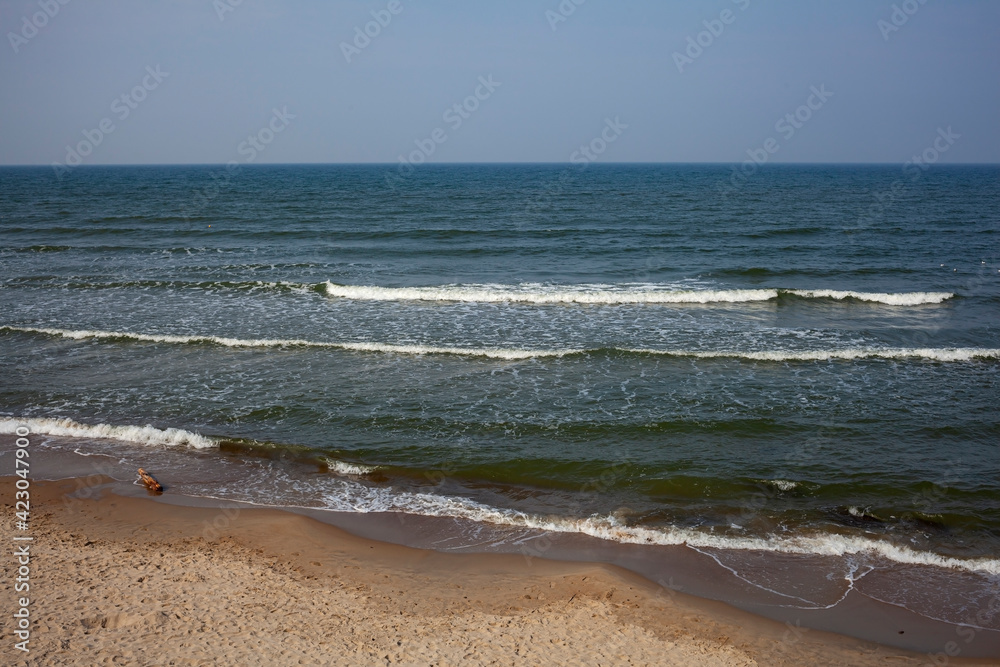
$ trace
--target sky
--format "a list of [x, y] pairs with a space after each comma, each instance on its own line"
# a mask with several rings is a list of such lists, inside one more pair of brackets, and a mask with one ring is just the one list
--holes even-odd
[[993, 0], [713, 0], [700, 2], [663, 0], [163, 0], [0, 0], [0, 164], [321, 163], [569, 162], [583, 159], [610, 162], [739, 162], [755, 158], [772, 162], [869, 162], [902, 164], [915, 156], [942, 163], [1000, 162], [1000, 3]]

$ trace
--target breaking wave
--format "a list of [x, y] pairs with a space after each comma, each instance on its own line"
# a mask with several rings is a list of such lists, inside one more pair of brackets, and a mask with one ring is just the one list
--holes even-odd
[[715, 358], [728, 358], [775, 362], [800, 361], [856, 360], [869, 358], [890, 359], [924, 359], [943, 362], [971, 361], [977, 359], [1000, 359], [1000, 349], [984, 348], [884, 348], [871, 346], [854, 348], [809, 350], [800, 351], [792, 350], [739, 351], [731, 350], [707, 351], [643, 349], [626, 349], [625, 351], [639, 354], [660, 355], [708, 359]]
[[[581, 517], [542, 516], [511, 509], [502, 509], [466, 498], [418, 492], [406, 492], [340, 480], [336, 491], [324, 493], [318, 507], [327, 511], [360, 513], [398, 513], [465, 520], [473, 522], [558, 533], [583, 534], [609, 541], [627, 544], [678, 546], [707, 549], [774, 552], [801, 555], [838, 557], [865, 554], [897, 563], [945, 568], [991, 575], [1000, 575], [1000, 558], [955, 558], [892, 543], [883, 539], [818, 531], [796, 535], [732, 536], [714, 534], [694, 528], [674, 526], [627, 526], [614, 515]], [[526, 556], [544, 556], [526, 543], [522, 550]], [[281, 507], [275, 503], [261, 503], [259, 498], [240, 499], [252, 504]], [[209, 495], [204, 497], [226, 500]]]
[[[867, 536], [815, 531], [799, 534], [747, 536], [720, 535], [689, 527], [628, 525], [615, 515], [582, 517], [544, 516], [492, 506], [463, 497], [438, 495], [363, 484], [350, 479], [376, 471], [375, 467], [327, 459], [330, 471], [336, 474], [335, 489], [328, 487], [310, 508], [341, 512], [366, 513], [396, 512], [560, 533], [576, 533], [625, 544], [684, 546], [700, 549], [754, 551], [837, 557], [864, 554], [898, 563], [945, 568], [995, 576], [1000, 575], [1000, 559], [983, 557], [963, 559], [922, 550]], [[215, 448], [220, 440], [181, 429], [81, 423], [69, 419], [2, 417], [0, 421], [0, 434], [15, 434], [18, 428], [27, 427], [31, 433], [63, 437], [105, 439], [155, 446], [184, 446], [199, 449]], [[238, 500], [252, 504], [278, 507], [289, 506], [278, 502], [263, 503], [250, 489], [243, 488], [240, 498], [218, 498], [212, 495], [201, 496], [223, 500]], [[775, 479], [774, 484], [780, 488], [793, 488], [794, 483]], [[525, 546], [525, 555], [542, 555]]]
[[664, 290], [653, 286], [637, 287], [631, 286], [585, 285], [569, 287], [544, 286], [539, 284], [509, 285], [448, 285], [432, 287], [413, 287], [397, 288], [341, 285], [326, 282], [326, 292], [330, 297], [374, 301], [400, 301], [407, 300], [498, 303], [504, 302], [546, 304], [575, 304], [705, 303], [766, 301], [778, 297], [778, 290], [766, 289], [700, 290]]
[[[198, 433], [176, 428], [159, 429], [150, 425], [142, 426], [79, 423], [68, 418], [28, 418], [0, 417], [0, 435], [15, 435], [19, 428], [26, 427], [31, 435], [44, 435], [67, 438], [110, 440], [148, 446], [171, 447], [186, 447], [196, 449], [214, 449], [225, 439], [205, 436]], [[321, 457], [328, 470], [339, 476], [359, 477], [376, 472], [377, 467], [342, 461], [328, 457]], [[82, 456], [94, 455], [76, 448], [74, 452]]]
[[371, 285], [343, 285], [328, 281], [316, 284], [285, 281], [236, 281], [216, 280], [200, 281], [152, 280], [98, 281], [76, 278], [64, 279], [54, 275], [33, 278], [5, 281], [4, 286], [34, 285], [39, 282], [54, 283], [59, 287], [85, 289], [164, 289], [255, 292], [318, 293], [341, 299], [382, 302], [405, 301], [489, 303], [625, 305], [632, 304], [712, 304], [766, 302], [786, 297], [790, 298], [844, 301], [849, 300], [895, 306], [915, 306], [942, 303], [956, 295], [949, 292], [923, 292], [885, 293], [822, 289], [809, 290], [774, 288], [740, 289], [688, 289], [677, 284], [604, 284], [550, 285], [527, 283], [515, 285], [495, 284], [462, 284], [410, 287], [387, 287]]
[[378, 470], [378, 466], [370, 466], [333, 459], [329, 457], [322, 457], [322, 461], [329, 467], [327, 468], [339, 475], [356, 476], [362, 476], [370, 474]]
[[37, 333], [74, 339], [125, 339], [148, 342], [183, 344], [188, 343], [205, 343], [238, 348], [303, 347], [340, 349], [352, 351], [394, 353], [415, 355], [440, 354], [483, 357], [508, 360], [518, 360], [539, 357], [554, 357], [583, 352], [583, 350], [531, 350], [504, 348], [471, 348], [419, 345], [401, 345], [381, 343], [357, 342], [322, 342], [297, 339], [242, 339], [214, 336], [146, 334], [108, 331], [0, 326], [0, 330]]
[[873, 293], [850, 291], [826, 290], [788, 290], [787, 293], [802, 298], [830, 299], [839, 300], [852, 299], [860, 301], [871, 302], [900, 306], [909, 306], [929, 304], [938, 304], [953, 297], [954, 293], [942, 292], [881, 293]]
[[504, 285], [483, 284], [430, 286], [424, 287], [388, 287], [343, 285], [327, 282], [325, 286], [326, 295], [337, 298], [370, 301], [398, 301], [415, 300], [422, 301], [557, 304], [694, 304], [758, 302], [774, 300], [785, 294], [800, 298], [813, 299], [855, 300], [900, 306], [937, 304], [953, 297], [953, 293], [941, 292], [880, 293], [828, 290], [789, 290], [772, 288], [754, 289], [691, 290], [666, 289], [661, 285], [604, 285], [550, 286], [538, 284]]
[[143, 426], [96, 424], [92, 425], [79, 423], [69, 419], [47, 418], [0, 418], [0, 434], [15, 434], [18, 428], [27, 427], [31, 434], [40, 434], [63, 437], [106, 439], [155, 446], [184, 446], [199, 449], [216, 447], [217, 441], [199, 434], [175, 428], [159, 429], [149, 425]]
[[772, 362], [854, 360], [870, 358], [885, 359], [923, 359], [941, 362], [959, 362], [980, 359], [1000, 359], [1000, 349], [990, 348], [887, 348], [872, 346], [837, 349], [793, 350], [700, 350], [610, 347], [545, 349], [466, 347], [382, 343], [374, 342], [328, 342], [297, 339], [243, 339], [205, 335], [174, 335], [92, 330], [74, 330], [51, 328], [0, 326], [0, 331], [32, 333], [75, 339], [131, 340], [143, 342], [178, 344], [209, 344], [239, 348], [302, 347], [340, 349], [349, 351], [417, 355], [448, 355], [510, 360], [561, 357], [571, 355], [609, 353], [664, 356], [708, 359], [725, 358]]

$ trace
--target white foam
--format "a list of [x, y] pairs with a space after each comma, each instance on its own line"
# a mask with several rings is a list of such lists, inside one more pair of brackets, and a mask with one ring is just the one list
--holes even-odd
[[47, 328], [0, 326], [0, 330], [37, 333], [74, 339], [106, 339], [123, 338], [139, 341], [180, 344], [191, 343], [208, 343], [235, 348], [302, 347], [327, 348], [366, 352], [376, 352], [418, 355], [439, 354], [474, 356], [508, 360], [519, 360], [540, 357], [559, 357], [584, 351], [573, 349], [551, 350], [537, 350], [502, 348], [472, 348], [419, 345], [402, 345], [362, 342], [321, 342], [298, 339], [241, 339], [215, 336], [150, 334], [126, 332], [91, 330], [72, 330]]
[[[598, 349], [570, 349], [474, 348], [421, 345], [402, 345], [368, 342], [321, 342], [298, 339], [242, 339], [214, 336], [149, 334], [109, 331], [0, 326], [0, 330], [34, 333], [77, 339], [109, 339], [122, 338], [139, 341], [179, 344], [194, 343], [207, 343], [230, 347], [266, 348], [295, 346], [340, 349], [353, 351], [418, 355], [441, 354], [513, 360], [564, 356], [599, 351]], [[918, 358], [944, 362], [960, 362], [978, 359], [1000, 359], [1000, 348], [884, 348], [872, 346], [840, 349], [743, 351], [737, 350], [696, 350], [641, 348], [606, 348], [614, 351], [642, 354], [709, 359], [726, 358], [779, 362], [805, 361], [854, 360], [867, 358], [898, 359]]]
[[559, 533], [579, 533], [614, 542], [633, 544], [688, 546], [692, 548], [773, 552], [802, 555], [840, 557], [857, 554], [867, 554], [894, 562], [915, 565], [929, 566], [1000, 575], [1000, 559], [986, 558], [964, 559], [945, 556], [859, 535], [822, 534], [790, 536], [742, 537], [717, 535], [691, 528], [626, 526], [616, 516], [577, 518], [545, 517], [491, 507], [466, 498], [439, 496], [421, 493], [395, 493], [385, 489], [358, 487], [326, 497], [326, 509], [333, 511], [362, 512], [400, 512], [419, 515], [445, 517], [512, 527], [535, 529]]
[[773, 288], [749, 289], [708, 289], [688, 290], [660, 284], [626, 284], [622, 285], [588, 284], [559, 286], [530, 283], [516, 285], [488, 284], [446, 285], [396, 288], [376, 286], [340, 285], [327, 281], [324, 287], [330, 297], [369, 301], [422, 301], [555, 304], [681, 304], [738, 303], [768, 301], [776, 298], [783, 292], [803, 298], [817, 298], [843, 300], [847, 298], [896, 306], [907, 306], [940, 303], [953, 297], [953, 293], [939, 292], [879, 293], [833, 290], [789, 290]]
[[538, 284], [504, 285], [448, 285], [427, 287], [390, 288], [386, 287], [339, 285], [327, 281], [326, 290], [329, 296], [348, 299], [374, 301], [403, 301], [407, 300], [498, 303], [503, 302], [545, 304], [683, 304], [732, 303], [765, 301], [777, 298], [778, 289], [689, 290], [664, 289], [653, 285], [627, 286], [599, 285], [549, 286]]
[[351, 463], [326, 457], [321, 458], [327, 465], [329, 469], [339, 475], [356, 476], [361, 476], [369, 474], [376, 471], [378, 467]]
[[[761, 551], [805, 555], [838, 557], [865, 553], [899, 563], [938, 567], [1000, 575], [1000, 560], [988, 558], [964, 559], [945, 556], [859, 535], [823, 534], [787, 536], [740, 537], [714, 534], [690, 528], [672, 526], [658, 527], [628, 526], [616, 515], [580, 518], [543, 516], [489, 506], [466, 498], [397, 491], [383, 487], [373, 487], [338, 478], [338, 490], [324, 496], [321, 508], [332, 511], [365, 513], [394, 512], [468, 520], [476, 522], [561, 533], [577, 533], [619, 543], [657, 545], [684, 545], [698, 549]], [[31, 433], [63, 437], [107, 439], [157, 446], [185, 446], [202, 449], [216, 446], [216, 440], [191, 432], [173, 428], [159, 429], [150, 426], [92, 425], [79, 423], [69, 419], [0, 417], [0, 434], [14, 434], [19, 427], [27, 427]], [[327, 462], [336, 473], [350, 477], [368, 474], [378, 468], [332, 460]], [[265, 504], [256, 499], [245, 499], [252, 504]], [[773, 480], [774, 485], [795, 483]]]
[[895, 348], [861, 347], [857, 348], [809, 350], [802, 351], [788, 350], [747, 351], [727, 350], [709, 351], [640, 349], [632, 348], [625, 350], [635, 353], [709, 359], [714, 358], [729, 358], [776, 362], [799, 361], [854, 360], [868, 358], [895, 359], [920, 358], [944, 362], [970, 361], [976, 359], [1000, 359], [1000, 349], [992, 348]]
[[40, 434], [63, 437], [105, 439], [157, 446], [184, 446], [200, 449], [215, 447], [216, 441], [196, 433], [174, 428], [160, 429], [150, 426], [137, 426], [98, 424], [94, 425], [78, 423], [69, 419], [43, 418], [0, 418], [0, 434], [14, 434], [19, 427], [27, 427], [31, 434]]
[[882, 293], [873, 293], [850, 291], [828, 290], [788, 290], [787, 292], [803, 298], [824, 298], [840, 300], [850, 298], [862, 301], [880, 303], [889, 305], [904, 306], [931, 304], [938, 304], [955, 296], [953, 293], [943, 292]]

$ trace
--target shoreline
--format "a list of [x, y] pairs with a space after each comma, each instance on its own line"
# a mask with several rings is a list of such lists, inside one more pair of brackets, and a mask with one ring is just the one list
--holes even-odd
[[[116, 656], [174, 664], [207, 664], [223, 650], [227, 660], [251, 664], [291, 664], [342, 660], [344, 664], [484, 664], [513, 661], [660, 664], [776, 665], [787, 664], [992, 664], [996, 661], [951, 658], [935, 663], [932, 657], [760, 617], [722, 603], [667, 590], [630, 571], [613, 565], [484, 553], [445, 553], [370, 540], [303, 515], [278, 509], [251, 508], [227, 514], [225, 508], [193, 507], [115, 493], [100, 486], [112, 478], [32, 482], [33, 585], [31, 654], [15, 664], [94, 664]], [[13, 514], [13, 477], [0, 478], [6, 512]], [[5, 599], [12, 600], [11, 559], [5, 559]], [[97, 489], [92, 498], [78, 497], [80, 488]], [[4, 521], [4, 537], [10, 544], [12, 526]], [[205, 525], [217, 526], [215, 534], [206, 534]]]
[[[148, 498], [145, 489], [135, 481], [136, 467], [143, 466], [157, 474], [168, 490], [154, 502], [213, 510], [213, 524], [203, 524], [200, 535], [213, 541], [243, 509], [263, 508], [307, 517], [376, 542], [434, 552], [515, 557], [529, 572], [535, 563], [555, 561], [616, 566], [644, 580], [662, 597], [682, 592], [699, 599], [715, 601], [789, 627], [824, 631], [903, 651], [947, 657], [1000, 657], [999, 597], [990, 577], [947, 568], [880, 560], [872, 554], [831, 555], [700, 547], [696, 544], [636, 544], [581, 532], [512, 525], [458, 516], [373, 509], [369, 504], [352, 511], [353, 486], [339, 483], [327, 489], [326, 493], [348, 492], [340, 510], [325, 507], [314, 497], [302, 496], [303, 503], [285, 502], [287, 489], [279, 484], [268, 496], [269, 485], [292, 470], [292, 480], [333, 479], [327, 472], [291, 464], [274, 467], [272, 460], [226, 456], [201, 451], [103, 446], [100, 440], [89, 440], [84, 452], [79, 439], [46, 438], [32, 456], [32, 478], [42, 480], [78, 479], [80, 497], [106, 491], [122, 496]], [[0, 448], [0, 469], [14, 470], [13, 448]]]

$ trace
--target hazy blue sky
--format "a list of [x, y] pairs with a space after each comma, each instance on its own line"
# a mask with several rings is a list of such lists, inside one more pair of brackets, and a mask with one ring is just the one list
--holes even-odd
[[[486, 3], [473, 0], [145, 0], [0, 0], [0, 87], [0, 164], [47, 164], [68, 159], [66, 146], [100, 142], [81, 160], [86, 164], [253, 162], [392, 162], [425, 146], [428, 162], [569, 161], [576, 150], [606, 134], [600, 161], [738, 162], [773, 138], [771, 161], [901, 163], [933, 146], [939, 130], [951, 127], [951, 140], [938, 140], [940, 162], [1000, 162], [1000, 2], [993, 0], [714, 0], [705, 2], [650, 0], [512, 0]], [[373, 18], [372, 11], [392, 20], [347, 60], [343, 49]], [[468, 110], [445, 112], [477, 92], [483, 97], [466, 101]], [[500, 83], [491, 91], [478, 82], [480, 77]], [[275, 119], [274, 110], [285, 110], [295, 118]], [[812, 87], [833, 93], [810, 99]], [[798, 110], [800, 119], [775, 125]], [[253, 134], [263, 150], [244, 142]], [[166, 74], [155, 79], [146, 68]]]

